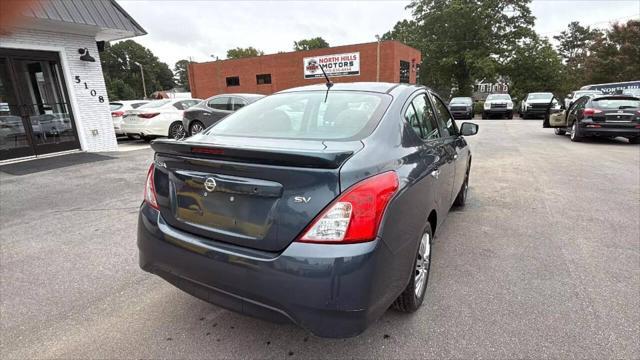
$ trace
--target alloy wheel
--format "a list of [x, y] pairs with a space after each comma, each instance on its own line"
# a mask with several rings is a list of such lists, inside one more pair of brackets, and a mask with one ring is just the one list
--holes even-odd
[[194, 123], [191, 127], [191, 135], [194, 135], [203, 131], [204, 129], [204, 127], [199, 123]]
[[430, 266], [430, 233], [424, 233], [421, 239], [420, 246], [418, 254], [416, 261], [415, 272], [415, 277], [414, 281], [415, 285], [415, 294], [417, 298], [420, 298], [425, 290]]
[[186, 136], [186, 132], [184, 126], [181, 124], [176, 124], [171, 127], [169, 137], [173, 139], [180, 140], [184, 139]]

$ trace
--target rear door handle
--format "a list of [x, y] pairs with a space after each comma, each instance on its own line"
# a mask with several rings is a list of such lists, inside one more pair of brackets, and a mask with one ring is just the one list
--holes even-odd
[[440, 174], [440, 170], [438, 169], [433, 170], [430, 174], [430, 175], [436, 179], [438, 179]]

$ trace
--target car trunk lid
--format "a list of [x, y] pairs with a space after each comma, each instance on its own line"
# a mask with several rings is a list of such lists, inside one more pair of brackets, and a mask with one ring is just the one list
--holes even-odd
[[197, 135], [193, 141], [156, 141], [151, 146], [156, 152], [156, 165], [155, 184], [162, 217], [171, 226], [212, 240], [260, 250], [276, 252], [283, 249], [296, 238], [321, 210], [326, 206], [340, 193], [339, 168], [346, 159], [363, 146], [359, 141], [341, 142], [311, 141], [251, 138], [217, 137], [211, 142], [199, 142]]

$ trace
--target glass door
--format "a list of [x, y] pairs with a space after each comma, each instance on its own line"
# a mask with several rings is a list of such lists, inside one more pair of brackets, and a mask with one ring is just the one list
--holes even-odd
[[[5, 87], [6, 98], [16, 105], [8, 106], [11, 116], [20, 117], [24, 132], [22, 143], [13, 138], [15, 146], [4, 151], [5, 145], [0, 146], [0, 159], [43, 154], [80, 148], [75, 125], [70, 107], [58, 56], [56, 53], [18, 50], [9, 51], [0, 49], [0, 56], [7, 53], [0, 65], [5, 70], [1, 80], [13, 85]], [[7, 138], [1, 141], [7, 144]], [[8, 143], [13, 139], [10, 135]], [[30, 146], [30, 150], [25, 149]]]
[[35, 155], [27, 133], [27, 127], [23, 113], [23, 109], [17, 98], [17, 93], [11, 74], [8, 59], [0, 57], [0, 160]]

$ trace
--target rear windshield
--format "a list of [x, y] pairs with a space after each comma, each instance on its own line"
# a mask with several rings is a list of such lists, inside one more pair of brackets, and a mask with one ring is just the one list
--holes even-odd
[[492, 94], [487, 96], [486, 100], [511, 100], [511, 99], [510, 95], [506, 94]]
[[123, 104], [119, 103], [110, 103], [110, 111], [114, 111], [119, 109], [123, 107]]
[[596, 108], [605, 110], [614, 109], [631, 109], [640, 108], [640, 100], [632, 99], [620, 99], [602, 98], [600, 99], [593, 99], [593, 104]]
[[141, 106], [145, 104], [147, 104], [147, 102], [143, 102], [139, 103], [135, 103], [131, 104], [131, 107], [134, 109], [136, 109]]
[[370, 134], [377, 124], [391, 100], [389, 95], [376, 93], [345, 91], [329, 91], [325, 102], [326, 91], [310, 91], [306, 92], [283, 93], [269, 96], [243, 108], [225, 118], [209, 129], [204, 135], [222, 136], [237, 136], [292, 139], [334, 140], [353, 140], [360, 139]]
[[450, 104], [465, 104], [467, 105], [472, 104], [472, 99], [467, 97], [459, 97], [457, 98], [452, 98], [450, 102]]
[[155, 100], [141, 106], [137, 109], [156, 108], [158, 108], [163, 106], [172, 101], [170, 100]]

